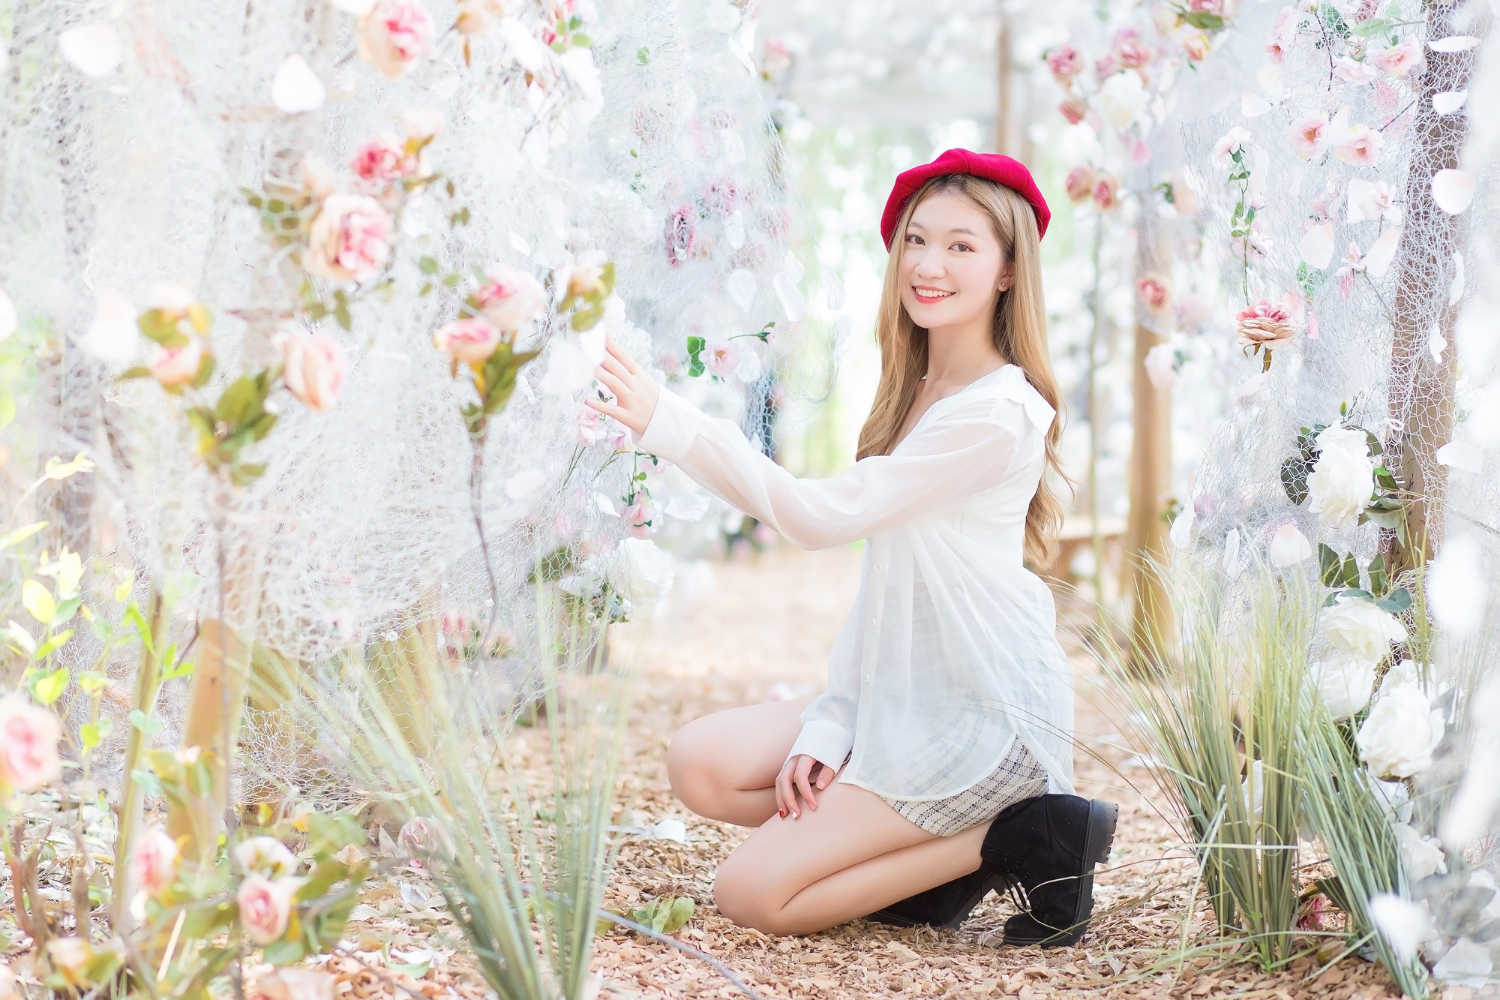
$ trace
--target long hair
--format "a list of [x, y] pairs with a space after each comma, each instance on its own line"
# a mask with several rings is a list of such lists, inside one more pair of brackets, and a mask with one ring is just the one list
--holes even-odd
[[859, 435], [857, 458], [889, 453], [911, 408], [928, 359], [928, 332], [916, 325], [900, 301], [900, 259], [905, 246], [907, 227], [916, 207], [936, 192], [953, 191], [968, 197], [987, 214], [1006, 260], [1013, 262], [1012, 285], [999, 296], [993, 326], [993, 342], [1001, 355], [1021, 368], [1029, 382], [1058, 413], [1045, 438], [1046, 462], [1044, 473], [1028, 509], [1025, 526], [1024, 557], [1034, 565], [1044, 565], [1052, 559], [1063, 507], [1048, 483], [1047, 468], [1066, 480], [1057, 455], [1062, 419], [1061, 397], [1050, 362], [1036, 220], [1031, 205], [1012, 189], [968, 174], [949, 174], [929, 179], [906, 204], [895, 228], [881, 296], [876, 335], [883, 364], [872, 407]]

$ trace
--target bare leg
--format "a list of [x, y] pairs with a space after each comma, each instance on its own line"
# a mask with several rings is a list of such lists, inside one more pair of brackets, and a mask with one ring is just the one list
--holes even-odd
[[711, 819], [743, 826], [758, 826], [776, 814], [774, 782], [801, 728], [800, 715], [809, 699], [752, 705], [711, 714], [686, 724], [674, 737], [667, 752], [668, 776], [674, 792], [693, 812]]
[[800, 819], [771, 817], [720, 865], [715, 884], [716, 905], [732, 921], [773, 934], [808, 934], [855, 919], [887, 905], [978, 869], [985, 825], [951, 837], [935, 837], [899, 815], [882, 798], [863, 789], [836, 782], [819, 797], [819, 808], [803, 810]]

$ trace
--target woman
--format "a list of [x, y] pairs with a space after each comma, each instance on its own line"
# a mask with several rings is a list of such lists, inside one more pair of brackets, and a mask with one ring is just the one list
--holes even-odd
[[591, 406], [629, 426], [639, 448], [676, 463], [713, 493], [807, 549], [866, 539], [859, 594], [831, 655], [828, 689], [810, 702], [768, 703], [717, 713], [684, 726], [667, 751], [673, 791], [699, 815], [758, 828], [719, 866], [715, 904], [730, 920], [771, 933], [805, 935], [866, 914], [889, 922], [957, 925], [990, 888], [1013, 887], [1029, 895], [1030, 907], [1006, 923], [1007, 942], [1060, 945], [1080, 939], [1092, 909], [1092, 867], [1108, 855], [1116, 808], [1071, 794], [1072, 673], [1054, 634], [1054, 603], [1046, 586], [1021, 563], [1044, 558], [1061, 509], [1042, 475], [1056, 460], [1058, 393], [1048, 359], [1038, 251], [1050, 214], [1026, 167], [1008, 157], [956, 149], [900, 175], [885, 209], [881, 233], [891, 251], [877, 324], [883, 371], [852, 469], [831, 479], [799, 480], [759, 453], [731, 421], [711, 419], [657, 383], [613, 343], [596, 375], [615, 400], [590, 399]]

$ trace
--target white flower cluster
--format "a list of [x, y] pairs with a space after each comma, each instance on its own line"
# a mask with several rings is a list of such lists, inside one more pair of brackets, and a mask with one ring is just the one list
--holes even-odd
[[1367, 437], [1364, 431], [1336, 425], [1321, 431], [1316, 440], [1320, 455], [1307, 479], [1311, 510], [1333, 528], [1347, 527], [1355, 524], [1360, 514], [1372, 499], [1375, 463], [1370, 455]]

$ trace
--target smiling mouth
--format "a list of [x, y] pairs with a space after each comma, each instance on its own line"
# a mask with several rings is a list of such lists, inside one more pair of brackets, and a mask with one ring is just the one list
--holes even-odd
[[954, 292], [928, 288], [914, 288], [913, 290], [919, 301], [926, 302], [935, 302], [953, 296]]

